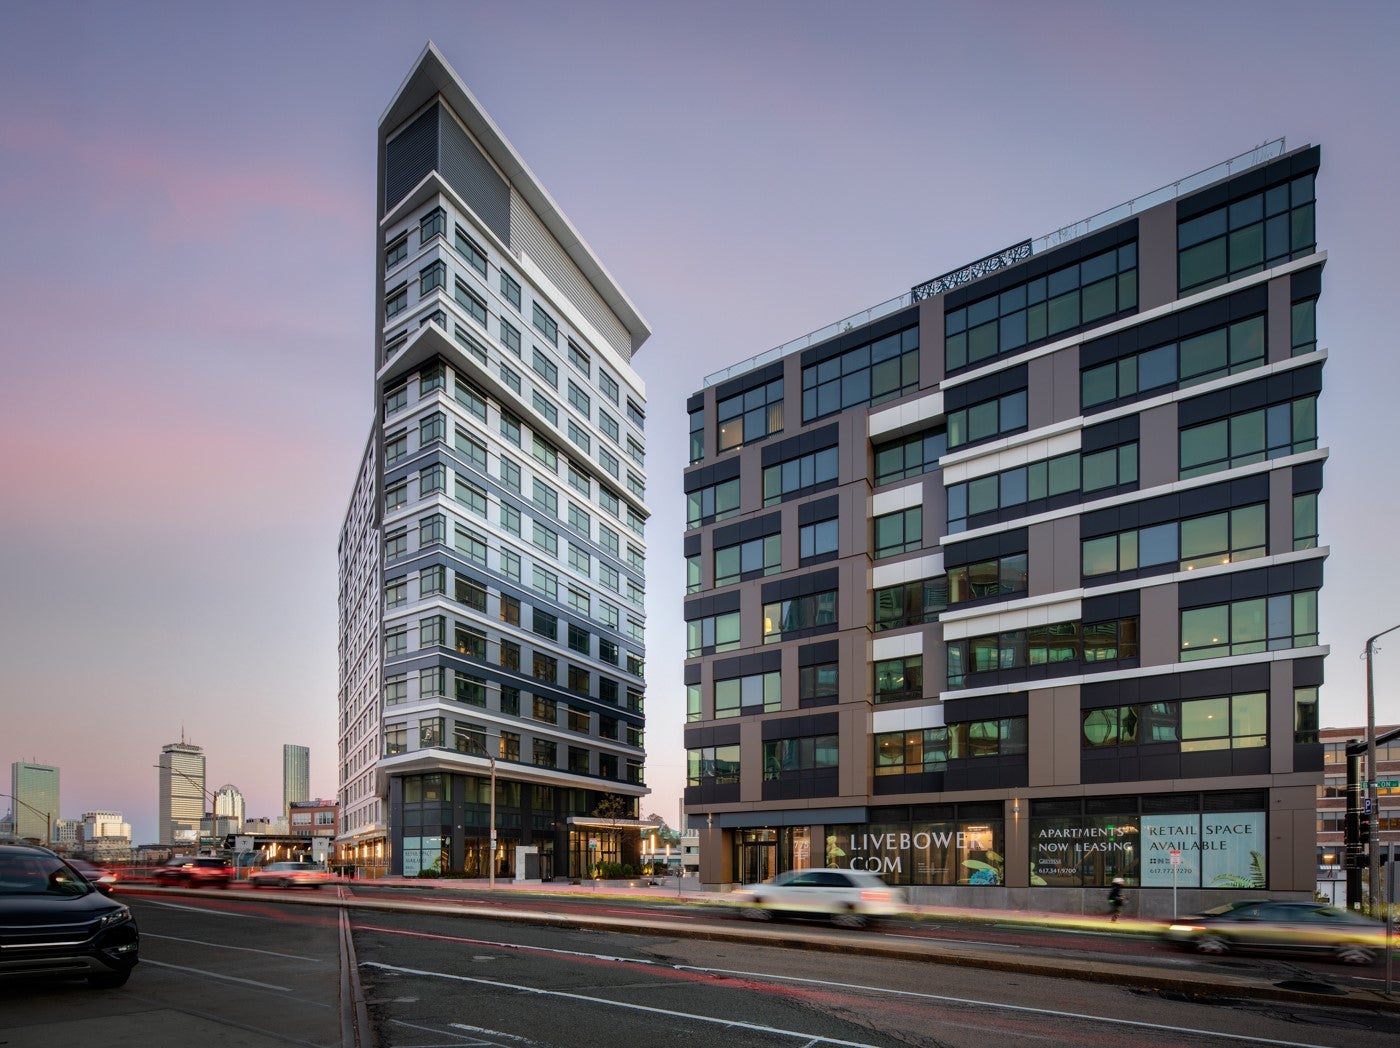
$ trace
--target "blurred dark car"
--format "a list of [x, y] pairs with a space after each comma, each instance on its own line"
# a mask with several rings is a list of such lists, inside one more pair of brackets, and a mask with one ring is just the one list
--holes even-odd
[[1380, 922], [1348, 910], [1312, 902], [1251, 900], [1230, 903], [1172, 923], [1165, 934], [1167, 940], [1204, 954], [1219, 955], [1238, 950], [1321, 953], [1345, 963], [1369, 964], [1385, 950], [1385, 926]]
[[129, 908], [109, 898], [49, 850], [25, 845], [0, 845], [0, 977], [85, 977], [95, 987], [119, 987], [126, 983], [139, 958], [139, 933]]
[[164, 865], [153, 870], [153, 878], [156, 884], [167, 886], [201, 887], [206, 886], [227, 888], [233, 876], [233, 870], [226, 859], [210, 856], [175, 856]]
[[323, 867], [312, 863], [288, 862], [275, 862], [250, 872], [248, 878], [252, 887], [283, 887], [306, 886], [319, 889], [322, 885], [331, 881], [331, 874]]
[[874, 918], [883, 918], [901, 913], [904, 900], [902, 889], [891, 887], [875, 875], [859, 871], [832, 868], [791, 870], [764, 882], [745, 885], [735, 890], [734, 898], [744, 906], [745, 915], [754, 919], [769, 919], [776, 914], [800, 917], [824, 917], [840, 927], [863, 927]]

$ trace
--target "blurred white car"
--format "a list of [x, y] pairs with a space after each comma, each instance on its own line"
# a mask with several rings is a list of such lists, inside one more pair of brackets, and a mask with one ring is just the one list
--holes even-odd
[[319, 888], [332, 879], [331, 875], [325, 868], [311, 863], [289, 862], [274, 862], [250, 872], [248, 879], [252, 887], [285, 887], [304, 886]]
[[873, 919], [903, 913], [904, 895], [901, 889], [891, 887], [873, 874], [845, 869], [802, 869], [779, 874], [767, 882], [745, 885], [735, 890], [735, 898], [743, 905], [746, 916], [763, 921], [777, 915], [828, 917], [835, 924], [845, 927], [863, 927]]

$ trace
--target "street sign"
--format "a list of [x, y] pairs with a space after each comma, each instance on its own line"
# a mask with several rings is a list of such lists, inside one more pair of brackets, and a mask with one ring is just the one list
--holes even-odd
[[1173, 848], [1169, 850], [1170, 864], [1174, 867], [1180, 866], [1182, 862], [1182, 854], [1180, 849]]

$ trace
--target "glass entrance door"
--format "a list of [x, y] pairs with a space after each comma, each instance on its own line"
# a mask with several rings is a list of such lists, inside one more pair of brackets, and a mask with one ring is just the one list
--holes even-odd
[[777, 871], [777, 831], [773, 829], [744, 829], [736, 832], [736, 872], [740, 883], [757, 883], [771, 878]]

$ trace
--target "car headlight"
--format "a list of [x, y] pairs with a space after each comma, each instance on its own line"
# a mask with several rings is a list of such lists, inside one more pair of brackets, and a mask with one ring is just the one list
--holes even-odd
[[99, 929], [105, 929], [131, 921], [132, 917], [130, 910], [126, 906], [121, 906], [104, 914], [99, 921]]

